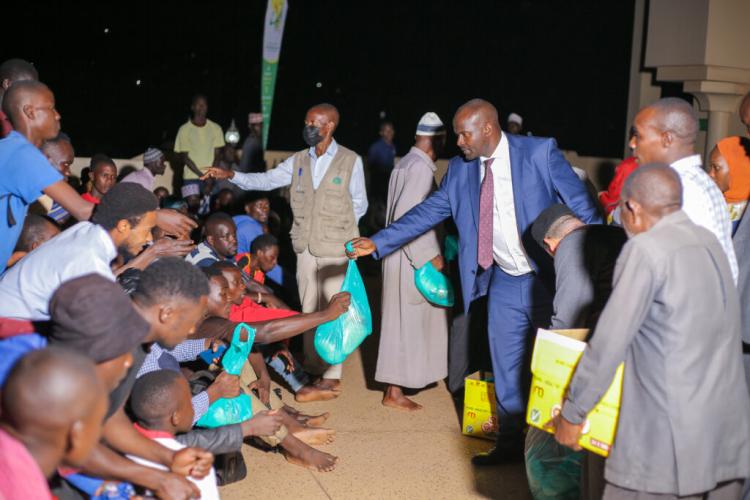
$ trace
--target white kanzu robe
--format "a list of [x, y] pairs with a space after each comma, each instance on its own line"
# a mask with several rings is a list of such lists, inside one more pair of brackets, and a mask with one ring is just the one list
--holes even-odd
[[[422, 388], [447, 376], [447, 349], [448, 343], [447, 310], [430, 304], [417, 289], [414, 282], [414, 271], [441, 253], [436, 230], [430, 230], [383, 260], [383, 276], [382, 315], [379, 352], [375, 377], [377, 381], [409, 388]], [[434, 174], [436, 167], [432, 160], [420, 149], [412, 147], [409, 153], [395, 166], [390, 178], [386, 218], [386, 225], [391, 224], [430, 195], [435, 188]]]

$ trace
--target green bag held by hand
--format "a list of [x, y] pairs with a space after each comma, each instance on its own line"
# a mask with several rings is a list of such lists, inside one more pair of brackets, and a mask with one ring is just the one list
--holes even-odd
[[447, 307], [453, 307], [455, 299], [454, 292], [452, 285], [446, 276], [435, 268], [429, 260], [427, 263], [415, 271], [414, 276], [416, 287], [423, 296], [431, 303], [438, 306]]
[[[372, 331], [372, 316], [364, 284], [355, 261], [350, 259], [341, 291], [351, 293], [351, 301], [348, 311], [334, 320], [325, 323], [317, 327], [314, 339], [314, 343], [317, 353], [328, 364], [338, 364], [344, 361], [348, 355], [352, 353]], [[347, 251], [354, 252], [353, 247], [347, 242]]]
[[[244, 393], [232, 399], [222, 398], [212, 403], [207, 411], [195, 425], [202, 427], [213, 428], [225, 425], [240, 423], [252, 417], [252, 407], [250, 397]], [[222, 366], [227, 373], [239, 376], [252, 348], [255, 336], [255, 329], [244, 323], [239, 323], [234, 329], [232, 341], [222, 359]], [[248, 333], [245, 341], [241, 340], [241, 335], [243, 328]]]

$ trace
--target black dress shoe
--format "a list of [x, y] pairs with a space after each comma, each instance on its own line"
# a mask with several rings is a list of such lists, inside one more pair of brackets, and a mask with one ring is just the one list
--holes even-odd
[[476, 466], [489, 466], [520, 462], [524, 460], [524, 449], [523, 440], [513, 439], [512, 440], [502, 441], [495, 444], [497, 445], [487, 452], [480, 453], [472, 457], [472, 464]]

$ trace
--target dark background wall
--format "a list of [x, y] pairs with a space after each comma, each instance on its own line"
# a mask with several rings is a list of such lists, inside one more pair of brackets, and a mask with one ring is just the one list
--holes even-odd
[[[315, 102], [330, 101], [343, 113], [338, 139], [363, 154], [376, 135], [381, 112], [397, 126], [396, 142], [401, 155], [409, 148], [417, 120], [426, 110], [436, 111], [447, 124], [457, 106], [472, 97], [484, 97], [497, 105], [504, 120], [511, 110], [523, 115], [526, 128], [536, 135], [556, 137], [562, 148], [577, 150], [582, 155], [621, 156], [623, 143], [632, 29], [633, 1], [554, 0], [459, 1], [378, 1], [290, 0], [277, 84], [269, 149], [300, 149], [304, 111]], [[259, 110], [262, 32], [266, 1], [227, 1], [219, 2], [24, 2], [23, 9], [4, 8], [4, 38], [0, 60], [19, 56], [35, 62], [43, 80], [55, 91], [64, 126], [81, 156], [101, 152], [127, 158], [142, 152], [145, 146], [172, 141], [179, 125], [187, 119], [190, 96], [197, 91], [209, 94], [210, 117], [226, 128], [233, 117], [244, 134], [247, 112]]]

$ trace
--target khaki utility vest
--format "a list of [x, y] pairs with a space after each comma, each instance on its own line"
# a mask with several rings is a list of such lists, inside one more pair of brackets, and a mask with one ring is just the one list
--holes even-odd
[[290, 234], [295, 253], [302, 253], [306, 248], [315, 257], [345, 257], [344, 245], [348, 241], [360, 235], [355, 218], [349, 185], [357, 155], [352, 151], [338, 144], [338, 149], [317, 189], [313, 188], [311, 158], [307, 149], [295, 153], [293, 177], [291, 188], [291, 207], [293, 211], [294, 219]]

